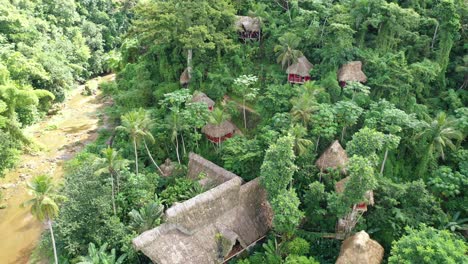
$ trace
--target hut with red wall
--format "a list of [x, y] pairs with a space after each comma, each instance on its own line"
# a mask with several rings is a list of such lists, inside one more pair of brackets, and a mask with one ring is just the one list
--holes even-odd
[[209, 140], [214, 143], [220, 143], [233, 136], [235, 132], [236, 128], [234, 124], [233, 124], [229, 121], [225, 121], [219, 125], [209, 123], [202, 128], [202, 132], [204, 133], [208, 140]]
[[212, 111], [214, 107], [215, 103], [212, 99], [208, 97], [205, 93], [201, 92], [195, 92], [193, 95], [192, 100], [190, 101], [194, 102], [198, 102], [205, 103], [208, 107], [209, 110]]
[[236, 16], [236, 20], [235, 25], [240, 39], [244, 40], [252, 40], [259, 41], [261, 37], [261, 32], [260, 19], [255, 17], [243, 16]]
[[312, 78], [311, 77], [309, 73], [313, 66], [304, 55], [303, 57], [298, 58], [296, 62], [288, 67], [286, 71], [288, 75], [288, 82], [292, 83], [293, 84], [302, 84], [307, 81], [308, 81]]
[[342, 65], [338, 72], [338, 80], [341, 87], [345, 87], [348, 81], [349, 82], [358, 82], [363, 83], [367, 82], [367, 78], [363, 71], [362, 70], [362, 62], [360, 61], [351, 61], [346, 64]]

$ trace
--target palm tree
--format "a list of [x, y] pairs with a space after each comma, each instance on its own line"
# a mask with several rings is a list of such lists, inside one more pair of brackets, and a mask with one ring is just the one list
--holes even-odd
[[289, 32], [278, 38], [280, 44], [275, 46], [274, 50], [278, 55], [277, 59], [277, 63], [281, 63], [283, 69], [287, 63], [288, 67], [291, 65], [291, 62], [296, 62], [303, 54], [302, 52], [295, 49], [300, 45], [301, 38], [293, 33]]
[[453, 140], [461, 141], [464, 137], [462, 132], [458, 131], [456, 127], [458, 121], [448, 116], [444, 112], [440, 112], [434, 120], [430, 123], [425, 123], [424, 126], [423, 131], [416, 135], [416, 139], [425, 138], [429, 144], [427, 148], [427, 154], [433, 157], [440, 157], [445, 161], [445, 148], [448, 147], [452, 150], [456, 148], [455, 143], [454, 145]]
[[325, 90], [322, 87], [318, 86], [313, 82], [308, 82], [300, 87], [298, 92], [298, 96], [291, 99], [291, 102], [293, 106], [291, 110], [291, 115], [294, 121], [300, 121], [306, 129], [311, 120], [311, 116], [313, 112], [317, 111], [319, 108], [319, 104], [317, 101], [317, 96]]
[[[230, 115], [224, 111], [224, 109], [219, 108], [215, 108], [210, 114], [208, 117], [208, 123], [212, 124], [216, 126], [220, 126], [222, 124], [231, 117], [230, 116]], [[218, 140], [218, 148], [220, 145], [220, 137]]]
[[56, 194], [55, 186], [52, 180], [52, 178], [46, 175], [41, 175], [34, 178], [27, 186], [29, 193], [33, 198], [21, 204], [22, 207], [31, 206], [31, 214], [36, 217], [40, 221], [46, 221], [48, 225], [51, 234], [54, 256], [55, 260], [55, 264], [58, 264], [57, 252], [56, 248], [55, 241], [52, 224], [52, 220], [58, 215], [59, 208], [56, 202], [64, 199], [64, 197]]
[[143, 109], [141, 108], [127, 113], [121, 117], [122, 121], [122, 125], [115, 128], [118, 130], [121, 130], [129, 134], [133, 141], [134, 150], [135, 156], [135, 162], [136, 174], [138, 177], [138, 156], [137, 147], [140, 141], [143, 140], [144, 145], [149, 156], [152, 162], [156, 167], [162, 175], [162, 171], [154, 160], [150, 152], [146, 142], [146, 138], [153, 142], [155, 141], [154, 138], [150, 132], [151, 127], [153, 125], [148, 113]]
[[182, 129], [181, 119], [182, 120], [180, 113], [177, 111], [173, 111], [168, 117], [167, 122], [168, 126], [171, 131], [171, 139], [174, 143], [175, 141], [176, 154], [178, 161], [179, 164], [181, 164], [180, 156], [179, 151], [179, 139], [178, 141], [179, 131], [183, 130]]
[[294, 151], [296, 155], [296, 156], [300, 156], [304, 154], [306, 152], [308, 145], [309, 147], [312, 143], [312, 141], [303, 137], [307, 135], [307, 129], [302, 126], [298, 124], [294, 124], [289, 130], [290, 135], [294, 138]]
[[106, 252], [108, 244], [104, 243], [99, 249], [97, 249], [94, 243], [90, 243], [88, 247], [88, 255], [86, 256], [81, 256], [77, 259], [80, 261], [76, 264], [123, 264], [125, 259], [128, 256], [125, 254], [121, 255], [118, 259], [116, 256], [116, 250], [112, 248], [110, 254]]
[[163, 214], [164, 208], [157, 195], [155, 201], [150, 202], [138, 211], [134, 209], [128, 214], [130, 219], [130, 227], [139, 233], [143, 233], [143, 232], [153, 228], [160, 224], [160, 220]]
[[129, 164], [128, 160], [122, 158], [119, 154], [119, 152], [110, 147], [102, 150], [101, 152], [105, 158], [99, 158], [96, 162], [98, 167], [101, 167], [95, 173], [96, 176], [99, 176], [103, 174], [110, 174], [112, 193], [112, 202], [114, 214], [116, 216], [115, 194], [114, 179], [115, 176], [117, 180], [117, 194], [119, 187], [119, 170], [123, 169]]

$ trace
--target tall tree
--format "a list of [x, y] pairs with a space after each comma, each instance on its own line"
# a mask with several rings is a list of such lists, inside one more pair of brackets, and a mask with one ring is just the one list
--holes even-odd
[[138, 154], [137, 147], [140, 141], [143, 141], [146, 151], [152, 162], [161, 174], [162, 175], [162, 171], [158, 165], [154, 160], [151, 154], [147, 145], [146, 139], [150, 140], [150, 142], [154, 142], [155, 140], [150, 131], [152, 125], [152, 121], [148, 113], [144, 109], [140, 108], [141, 109], [131, 111], [125, 114], [121, 118], [122, 122], [121, 126], [116, 127], [117, 130], [123, 131], [129, 134], [133, 142], [134, 151], [135, 155], [135, 163], [136, 173], [138, 176]]
[[109, 174], [111, 182], [112, 194], [112, 203], [113, 207], [114, 215], [116, 215], [115, 194], [116, 190], [114, 184], [114, 177], [116, 178], [117, 186], [117, 194], [119, 187], [119, 171], [124, 168], [128, 166], [129, 161], [122, 158], [119, 154], [119, 152], [110, 147], [101, 150], [101, 154], [105, 157], [103, 158], [99, 158], [96, 162], [99, 169], [95, 171], [95, 175], [99, 176], [103, 174]]
[[134, 23], [133, 31], [143, 43], [150, 45], [158, 44], [163, 45], [169, 45], [187, 50], [187, 66], [190, 75], [192, 70], [193, 50], [203, 53], [210, 50], [225, 50], [230, 49], [235, 46], [229, 36], [234, 30], [233, 26], [235, 11], [229, 0], [208, 0], [192, 1], [182, 0], [166, 1], [159, 0], [155, 1], [142, 1], [136, 7], [136, 19]]
[[291, 184], [294, 173], [297, 168], [294, 163], [295, 157], [293, 149], [294, 143], [294, 137], [287, 135], [289, 136], [284, 136], [278, 139], [276, 143], [270, 145], [266, 152], [260, 173], [261, 181], [267, 192], [270, 201], [276, 197]]
[[297, 49], [302, 39], [293, 33], [287, 32], [282, 36], [278, 38], [279, 44], [275, 46], [274, 51], [278, 54], [277, 62], [281, 64], [283, 68], [287, 65], [289, 67], [291, 63], [296, 62], [298, 58], [304, 55], [300, 50]]
[[31, 206], [31, 214], [35, 216], [39, 221], [46, 221], [48, 225], [51, 235], [53, 250], [54, 254], [55, 264], [58, 264], [58, 259], [52, 223], [52, 220], [57, 216], [59, 212], [59, 208], [57, 202], [64, 199], [64, 197], [57, 194], [56, 191], [55, 186], [51, 177], [46, 175], [41, 175], [34, 178], [27, 186], [29, 194], [34, 197], [27, 201], [22, 204], [23, 207]]
[[363, 109], [351, 101], [338, 101], [334, 106], [334, 110], [336, 114], [336, 118], [337, 122], [342, 128], [341, 137], [341, 141], [343, 141], [346, 134], [346, 130], [347, 128], [356, 124], [363, 111]]
[[252, 75], [242, 75], [240, 76], [234, 80], [235, 87], [234, 88], [235, 92], [242, 96], [243, 100], [243, 106], [244, 128], [247, 129], [246, 112], [246, 100], [250, 101], [254, 99], [257, 96], [258, 92], [258, 88], [252, 87], [252, 85], [256, 83], [258, 80], [257, 76]]
[[429, 123], [423, 123], [422, 131], [416, 135], [416, 139], [420, 139], [424, 140], [427, 145], [426, 151], [426, 155], [437, 158], [440, 157], [445, 160], [445, 152], [446, 146], [453, 150], [456, 148], [454, 140], [461, 141], [463, 138], [463, 133], [457, 130], [457, 120], [451, 117], [447, 116], [445, 112], [441, 112]]

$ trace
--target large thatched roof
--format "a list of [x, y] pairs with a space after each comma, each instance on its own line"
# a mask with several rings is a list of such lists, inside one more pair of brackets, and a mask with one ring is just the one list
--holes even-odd
[[347, 171], [345, 169], [349, 159], [345, 151], [340, 144], [338, 140], [335, 140], [322, 154], [319, 158], [315, 163], [318, 168], [323, 171], [327, 170], [329, 168], [336, 169], [340, 169], [343, 174]]
[[338, 72], [338, 80], [341, 82], [345, 82], [352, 81], [364, 83], [368, 80], [366, 76], [362, 70], [362, 62], [360, 61], [351, 61], [346, 64], [342, 65]]
[[191, 77], [189, 73], [189, 68], [187, 67], [182, 73], [180, 77], [180, 84], [183, 86], [188, 85], [191, 79]]
[[[335, 191], [339, 193], [343, 193], [345, 189], [347, 181], [348, 182], [350, 178], [351, 177], [346, 177], [339, 181], [335, 184]], [[374, 199], [373, 192], [372, 190], [368, 190], [365, 194], [365, 203], [369, 205], [374, 205]]]
[[234, 124], [233, 124], [229, 121], [224, 121], [222, 124], [218, 125], [213, 124], [209, 124], [205, 125], [202, 129], [202, 132], [208, 136], [214, 138], [218, 138], [223, 137], [231, 133], [234, 133], [236, 128]]
[[313, 68], [313, 66], [308, 60], [305, 56], [301, 56], [303, 57], [298, 58], [297, 62], [289, 66], [286, 71], [289, 74], [294, 74], [299, 75], [303, 77], [310, 77], [309, 71]]
[[236, 28], [239, 32], [243, 32], [247, 31], [252, 32], [259, 32], [260, 30], [260, 22], [259, 18], [246, 16], [236, 16], [236, 23], [235, 21]]
[[369, 235], [365, 231], [361, 231], [352, 236], [346, 239], [343, 243], [341, 247], [340, 254], [335, 264], [380, 264], [382, 261], [384, 253], [384, 249], [379, 243], [374, 240], [370, 239]]
[[195, 92], [193, 96], [191, 101], [194, 102], [202, 102], [207, 104], [209, 108], [210, 107], [213, 107], [215, 104], [215, 102], [204, 93], [202, 92]]
[[[136, 249], [141, 251], [155, 263], [164, 264], [191, 264], [220, 263], [238, 241], [244, 249], [266, 234], [271, 226], [271, 209], [266, 199], [266, 194], [257, 179], [244, 184], [241, 178], [229, 172], [229, 177], [226, 177], [226, 181], [209, 190], [186, 201], [173, 206], [166, 211], [164, 217], [165, 223], [155, 228], [145, 232], [133, 240], [133, 244]], [[213, 168], [207, 168], [206, 172], [223, 174], [220, 167], [215, 168], [212, 163], [205, 163], [200, 156], [191, 154], [189, 158], [198, 160], [189, 162], [189, 173], [193, 172], [191, 166], [208, 164]], [[224, 245], [220, 248], [220, 239]], [[209, 173], [207, 173], [207, 177], [211, 177]], [[200, 167], [194, 170], [199, 171]]]

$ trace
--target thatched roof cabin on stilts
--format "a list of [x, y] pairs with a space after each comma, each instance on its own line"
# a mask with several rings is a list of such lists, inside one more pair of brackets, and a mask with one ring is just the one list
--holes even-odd
[[261, 28], [261, 24], [260, 19], [256, 17], [242, 16], [236, 16], [235, 26], [238, 33], [240, 39], [245, 40], [249, 39], [252, 40], [260, 40]]
[[225, 121], [219, 125], [212, 124], [208, 124], [203, 127], [202, 131], [211, 142], [216, 143], [220, 143], [227, 139], [232, 137], [234, 135], [236, 128], [236, 126], [229, 121]]
[[364, 263], [369, 264], [379, 264], [382, 262], [384, 254], [384, 249], [379, 243], [374, 240], [370, 239], [369, 235], [365, 231], [361, 231], [343, 241], [338, 259], [337, 258], [336, 264], [360, 264]]
[[190, 101], [195, 102], [201, 102], [207, 104], [209, 110], [212, 111], [215, 105], [215, 102], [204, 93], [202, 92], [195, 92], [193, 95], [192, 100]]
[[180, 85], [183, 87], [187, 87], [190, 82], [191, 78], [190, 72], [189, 71], [189, 67], [187, 67], [182, 73], [180, 77]]
[[345, 64], [339, 69], [338, 74], [338, 80], [341, 87], [345, 87], [347, 82], [358, 82], [363, 83], [367, 82], [367, 77], [363, 71], [362, 70], [362, 62], [360, 61], [352, 61]]
[[312, 78], [311, 77], [309, 73], [313, 66], [304, 55], [303, 57], [298, 58], [296, 62], [292, 64], [287, 68], [286, 72], [288, 75], [288, 82], [289, 82], [293, 84], [302, 84], [307, 81], [308, 81]]
[[338, 140], [335, 140], [322, 154], [316, 162], [316, 166], [322, 171], [326, 171], [329, 169], [339, 169], [342, 174], [346, 174], [346, 166], [349, 160], [348, 156], [346, 152], [340, 144]]
[[[366, 212], [367, 210], [367, 205], [374, 205], [374, 198], [373, 191], [371, 190], [367, 190], [363, 198], [364, 201], [356, 205], [356, 210], [360, 212]], [[346, 177], [339, 181], [335, 184], [335, 191], [338, 193], [342, 193], [345, 191], [346, 185], [350, 178], [351, 177]]]

